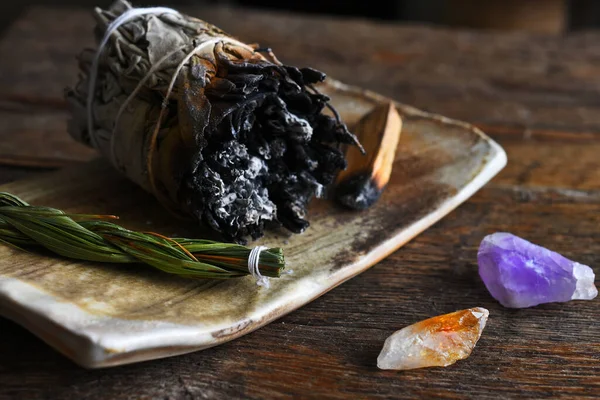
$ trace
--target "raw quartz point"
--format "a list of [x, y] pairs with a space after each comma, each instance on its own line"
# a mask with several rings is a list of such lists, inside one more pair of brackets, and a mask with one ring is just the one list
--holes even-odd
[[598, 292], [594, 284], [595, 275], [590, 267], [570, 260], [557, 253], [529, 242], [509, 233], [495, 233], [484, 238], [480, 246], [478, 254], [479, 273], [485, 285], [493, 297], [499, 301], [503, 306], [513, 308], [523, 308], [551, 302], [564, 302], [572, 300], [590, 300], [596, 297]]
[[439, 366], [447, 366], [453, 364], [457, 361], [468, 357], [479, 339], [486, 324], [489, 314], [489, 310], [477, 307], [435, 317], [413, 324], [398, 331], [387, 338], [377, 361], [379, 369], [390, 369], [403, 370]]

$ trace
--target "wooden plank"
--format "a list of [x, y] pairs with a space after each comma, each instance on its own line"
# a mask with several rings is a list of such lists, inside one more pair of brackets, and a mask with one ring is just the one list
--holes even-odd
[[588, 143], [555, 141], [543, 143], [537, 140], [527, 140], [517, 141], [501, 140], [500, 142], [506, 150], [509, 161], [504, 171], [496, 178], [494, 182], [509, 185], [518, 185], [566, 188], [582, 190], [600, 190], [600, 141]]
[[21, 167], [10, 166], [0, 165], [0, 184], [3, 184], [15, 181], [29, 178], [33, 176], [42, 176], [50, 172], [43, 169], [27, 166], [25, 167], [21, 166]]
[[482, 2], [475, 0], [451, 0], [446, 3], [447, 8], [443, 22], [465, 27], [484, 29], [516, 30], [539, 33], [562, 34], [568, 24], [569, 14], [569, 5], [567, 0], [495, 0]]
[[[600, 32], [575, 33], [560, 37], [515, 33], [486, 33], [417, 26], [373, 23], [364, 20], [310, 17], [218, 7], [190, 9], [190, 13], [213, 22], [244, 40], [273, 47], [283, 61], [294, 64], [314, 66], [345, 82], [368, 88], [426, 110], [475, 123], [519, 128], [600, 133], [600, 84], [597, 58], [600, 54]], [[15, 95], [60, 99], [65, 85], [74, 84], [77, 73], [75, 58], [81, 49], [92, 44], [91, 15], [86, 11], [37, 8], [30, 11], [9, 30], [0, 44], [0, 57], [11, 59], [0, 75], [4, 96]]]
[[3, 123], [0, 127], [0, 164], [21, 165], [37, 167], [58, 167], [67, 165], [80, 161], [88, 161], [97, 156], [95, 151], [77, 142], [70, 137], [66, 130], [68, 115], [65, 111], [60, 112], [49, 110], [39, 110], [25, 111], [21, 109], [17, 111], [0, 110], [0, 119]]

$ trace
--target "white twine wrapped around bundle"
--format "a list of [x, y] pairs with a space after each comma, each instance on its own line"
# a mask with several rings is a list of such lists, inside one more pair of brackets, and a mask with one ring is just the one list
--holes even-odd
[[[356, 137], [350, 133], [328, 101], [313, 85], [325, 79], [325, 75], [317, 70], [282, 65], [269, 50], [268, 58], [252, 46], [243, 43], [210, 24], [165, 7], [133, 8], [123, 0], [119, 0], [108, 10], [95, 9], [100, 33], [97, 51], [83, 51], [80, 57], [81, 78], [78, 85], [66, 93], [73, 115], [68, 131], [77, 140], [98, 150], [119, 171], [153, 195], [173, 214], [200, 222], [221, 233], [227, 239], [241, 243], [261, 237], [268, 221], [276, 221], [292, 232], [301, 233], [309, 225], [306, 217], [309, 200], [320, 194], [346, 164], [339, 143], [358, 144]], [[333, 116], [323, 113], [324, 107], [331, 108]]]

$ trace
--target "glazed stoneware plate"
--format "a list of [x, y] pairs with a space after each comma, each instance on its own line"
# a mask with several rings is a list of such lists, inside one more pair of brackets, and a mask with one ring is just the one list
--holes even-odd
[[[138, 265], [104, 265], [71, 261], [56, 257], [31, 254], [0, 245], [0, 313], [22, 325], [80, 365], [91, 368], [113, 366], [186, 353], [211, 347], [242, 336], [300, 307], [372, 266], [449, 213], [472, 195], [504, 167], [506, 155], [498, 145], [473, 126], [397, 104], [403, 120], [403, 130], [390, 182], [378, 203], [367, 211], [357, 212], [342, 209], [329, 201], [319, 200], [310, 205], [310, 229], [298, 236], [274, 231], [255, 244], [283, 247], [291, 274], [272, 280], [270, 290], [257, 286], [252, 277], [217, 282], [192, 280], [175, 277]], [[203, 236], [192, 224], [173, 220], [152, 197], [116, 173], [103, 160], [38, 179], [11, 183], [0, 188], [17, 195], [32, 204], [50, 206], [73, 212], [117, 214], [125, 227], [171, 235]], [[329, 80], [322, 88], [349, 126], [386, 98]]]

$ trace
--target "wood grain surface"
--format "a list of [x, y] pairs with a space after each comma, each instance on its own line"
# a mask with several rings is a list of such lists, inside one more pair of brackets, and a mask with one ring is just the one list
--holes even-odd
[[[282, 61], [321, 68], [337, 79], [374, 90], [416, 107], [475, 123], [507, 149], [509, 164], [495, 180], [455, 212], [373, 268], [285, 318], [236, 341], [204, 352], [107, 370], [89, 371], [81, 369], [15, 324], [0, 319], [0, 398], [122, 399], [131, 398], [491, 398], [596, 398], [600, 392], [600, 329], [598, 301], [545, 305], [523, 310], [506, 310], [490, 297], [476, 273], [476, 250], [483, 235], [497, 231], [510, 231], [588, 265], [600, 272], [600, 32], [587, 32], [558, 37], [513, 33], [485, 33], [406, 25], [380, 24], [365, 21], [296, 16], [225, 8], [195, 9], [193, 13], [222, 27], [246, 41], [272, 46]], [[0, 161], [12, 165], [32, 165], [36, 168], [2, 167], [0, 177], [5, 182], [48, 168], [91, 158], [93, 154], [73, 145], [64, 130], [66, 115], [61, 99], [64, 86], [75, 82], [76, 66], [74, 58], [81, 47], [92, 43], [89, 12], [63, 9], [33, 9], [16, 22], [0, 42], [0, 108], [4, 123], [0, 125]], [[376, 358], [385, 338], [395, 330], [427, 317], [479, 305], [491, 310], [488, 325], [471, 357], [448, 368], [400, 372], [376, 370]]]

